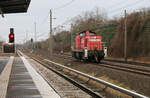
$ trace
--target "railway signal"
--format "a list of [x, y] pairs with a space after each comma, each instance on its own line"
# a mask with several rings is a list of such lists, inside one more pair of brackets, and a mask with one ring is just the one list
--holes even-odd
[[33, 43], [33, 38], [31, 38], [31, 43]]
[[15, 39], [14, 32], [14, 28], [10, 28], [9, 41], [9, 43], [14, 43], [14, 37]]

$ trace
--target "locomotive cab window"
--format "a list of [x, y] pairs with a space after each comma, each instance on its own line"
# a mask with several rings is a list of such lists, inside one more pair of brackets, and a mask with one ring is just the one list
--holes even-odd
[[81, 38], [85, 37], [85, 33], [81, 33], [80, 36]]
[[91, 32], [90, 30], [89, 35], [91, 36], [95, 36], [97, 34], [95, 32]]

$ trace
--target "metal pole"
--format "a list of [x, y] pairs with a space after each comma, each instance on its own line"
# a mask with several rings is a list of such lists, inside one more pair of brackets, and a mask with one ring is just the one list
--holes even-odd
[[25, 37], [26, 43], [26, 48], [28, 48], [28, 42], [27, 44], [28, 40], [28, 34], [26, 30], [26, 39]]
[[[34, 36], [35, 38], [34, 42], [36, 42], [37, 38], [36, 40], [36, 21], [35, 24], [35, 32]], [[34, 48], [36, 48], [36, 43], [34, 43]]]
[[[70, 32], [70, 46], [72, 52], [72, 32]], [[71, 27], [72, 29], [72, 25], [71, 23]], [[72, 31], [72, 30], [71, 29], [71, 31]]]
[[33, 38], [31, 38], [31, 52], [33, 52]]
[[26, 44], [28, 40], [28, 34], [26, 30]]
[[50, 9], [50, 40], [49, 38], [50, 45], [49, 50], [50, 48], [50, 57], [52, 57], [53, 49], [53, 44], [52, 46], [53, 42], [52, 27], [52, 11]]
[[125, 9], [125, 27], [124, 40], [124, 57], [126, 63], [127, 61], [127, 14]]
[[70, 48], [72, 51], [72, 33], [70, 31]]

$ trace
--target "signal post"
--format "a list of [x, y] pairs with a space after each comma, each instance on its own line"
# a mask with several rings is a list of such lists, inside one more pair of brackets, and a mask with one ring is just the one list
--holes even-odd
[[9, 43], [14, 43], [15, 40], [13, 39], [15, 38], [14, 33], [14, 29], [12, 28], [10, 28], [9, 41]]
[[10, 28], [10, 33], [8, 37], [9, 37], [9, 43], [8, 44], [4, 44], [3, 47], [3, 52], [6, 53], [15, 53], [15, 41], [14, 28]]

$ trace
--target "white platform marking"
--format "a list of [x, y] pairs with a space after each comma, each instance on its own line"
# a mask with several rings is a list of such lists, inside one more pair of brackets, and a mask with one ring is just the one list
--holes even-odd
[[0, 98], [6, 98], [7, 90], [9, 79], [10, 75], [13, 62], [14, 58], [15, 57], [11, 56], [7, 64], [3, 70], [0, 76]]
[[61, 98], [49, 85], [43, 78], [43, 77], [40, 76], [30, 64], [24, 57], [21, 57], [21, 58], [23, 61], [25, 65], [25, 66], [29, 72], [34, 82], [40, 93], [43, 98]]

